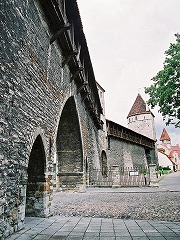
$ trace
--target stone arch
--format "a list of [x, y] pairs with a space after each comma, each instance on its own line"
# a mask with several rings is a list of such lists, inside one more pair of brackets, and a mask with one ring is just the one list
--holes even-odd
[[70, 97], [66, 102], [62, 111], [57, 132], [56, 143], [56, 151], [57, 149], [56, 158], [57, 164], [58, 186], [62, 187], [73, 188], [83, 183], [83, 156], [82, 143], [80, 127], [78, 115], [75, 102], [74, 97]]
[[[42, 137], [41, 138], [45, 153], [46, 156], [47, 154], [46, 149], [48, 148], [47, 144], [47, 140], [45, 135], [45, 131], [42, 127], [38, 126], [40, 127], [35, 128], [33, 132], [31, 132], [31, 133], [28, 137], [28, 144], [27, 149], [29, 153], [31, 153], [34, 143], [38, 136]], [[29, 162], [29, 158], [27, 158], [27, 165]]]
[[28, 178], [26, 190], [26, 216], [35, 216], [42, 217], [46, 215], [45, 212], [45, 206], [46, 190], [47, 190], [45, 186], [46, 185], [45, 176], [46, 160], [44, 147], [42, 139], [40, 135], [39, 134], [36, 138], [32, 147], [29, 159], [28, 168], [27, 170]]
[[107, 156], [105, 151], [103, 150], [101, 153], [101, 161], [102, 171], [102, 175], [103, 177], [107, 177], [108, 172], [107, 161]]

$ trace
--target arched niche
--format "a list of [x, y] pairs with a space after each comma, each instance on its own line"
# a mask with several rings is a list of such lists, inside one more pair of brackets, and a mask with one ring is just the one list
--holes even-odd
[[30, 216], [41, 217], [46, 215], [45, 213], [47, 210], [45, 206], [45, 200], [47, 195], [48, 187], [47, 185], [46, 187], [45, 174], [46, 160], [44, 148], [41, 136], [39, 135], [38, 135], [34, 143], [30, 154], [27, 172], [28, 176], [28, 180], [26, 190], [26, 208], [25, 212], [26, 216]]
[[103, 177], [107, 177], [108, 173], [107, 160], [107, 156], [105, 151], [103, 150], [101, 154], [101, 161], [102, 171], [102, 175]]
[[77, 187], [77, 185], [82, 184], [83, 172], [83, 157], [82, 144], [80, 128], [78, 115], [75, 102], [73, 97], [70, 97], [67, 101], [62, 111], [59, 123], [56, 142], [57, 156], [58, 183], [59, 186], [63, 187], [72, 188]]

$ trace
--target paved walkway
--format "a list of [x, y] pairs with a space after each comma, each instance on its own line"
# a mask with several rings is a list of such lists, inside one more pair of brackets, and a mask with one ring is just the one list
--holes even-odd
[[172, 191], [176, 191], [180, 192], [180, 171], [177, 171], [179, 172], [175, 172], [167, 175], [159, 182], [159, 190]]
[[[69, 239], [76, 240], [112, 240], [110, 239], [117, 240], [149, 240], [180, 240], [180, 222], [161, 221], [141, 220], [130, 220], [111, 218], [103, 218], [81, 217], [72, 217], [55, 216], [48, 218], [34, 218], [30, 217], [26, 218], [26, 223], [24, 229], [7, 238], [9, 240], [27, 240], [31, 239], [38, 240], [44, 240], [48, 239], [53, 240], [71, 240]], [[176, 172], [166, 176], [159, 182], [159, 187], [149, 188], [151, 187], [135, 188], [129, 188], [107, 189], [90, 189], [90, 191], [104, 191], [133, 192], [146, 192], [148, 191], [153, 192], [164, 191], [162, 192], [171, 191], [180, 191], [180, 172]]]
[[38, 218], [26, 218], [26, 224], [25, 228], [7, 239], [12, 240], [27, 240], [31, 239], [38, 240], [47, 240], [45, 239], [54, 240], [83, 240], [121, 240], [131, 240], [129, 239], [138, 240], [146, 240], [150, 239], [155, 240], [180, 240], [180, 222], [160, 222], [158, 221], [130, 220], [99, 218], [91, 218], [69, 217], [63, 217], [55, 216], [48, 219]]

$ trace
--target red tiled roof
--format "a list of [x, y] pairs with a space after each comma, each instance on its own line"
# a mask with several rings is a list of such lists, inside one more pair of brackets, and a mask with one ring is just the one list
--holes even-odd
[[148, 112], [146, 108], [146, 104], [145, 102], [142, 98], [140, 94], [139, 93], [129, 113], [127, 117], [133, 116], [145, 113], [151, 113], [152, 115], [152, 113], [149, 109]]
[[171, 140], [165, 128], [164, 128], [160, 138], [160, 141], [165, 140], [171, 141]]
[[178, 156], [180, 156], [180, 146], [172, 146], [171, 148], [173, 151], [178, 153]]
[[168, 154], [168, 158], [172, 158], [173, 156], [173, 151], [170, 151], [169, 156]]
[[165, 149], [163, 148], [158, 148], [157, 150], [160, 152], [165, 152]]

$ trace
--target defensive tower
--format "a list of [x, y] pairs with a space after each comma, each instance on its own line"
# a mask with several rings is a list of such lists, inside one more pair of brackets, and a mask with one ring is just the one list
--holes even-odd
[[152, 113], [143, 99], [139, 93], [127, 117], [128, 123], [128, 128], [129, 128], [134, 131], [150, 138], [155, 140], [156, 138], [155, 130], [154, 117], [153, 113]]
[[168, 133], [167, 132], [165, 128], [164, 128], [161, 135], [160, 140], [162, 143], [167, 144], [171, 144], [171, 140]]

